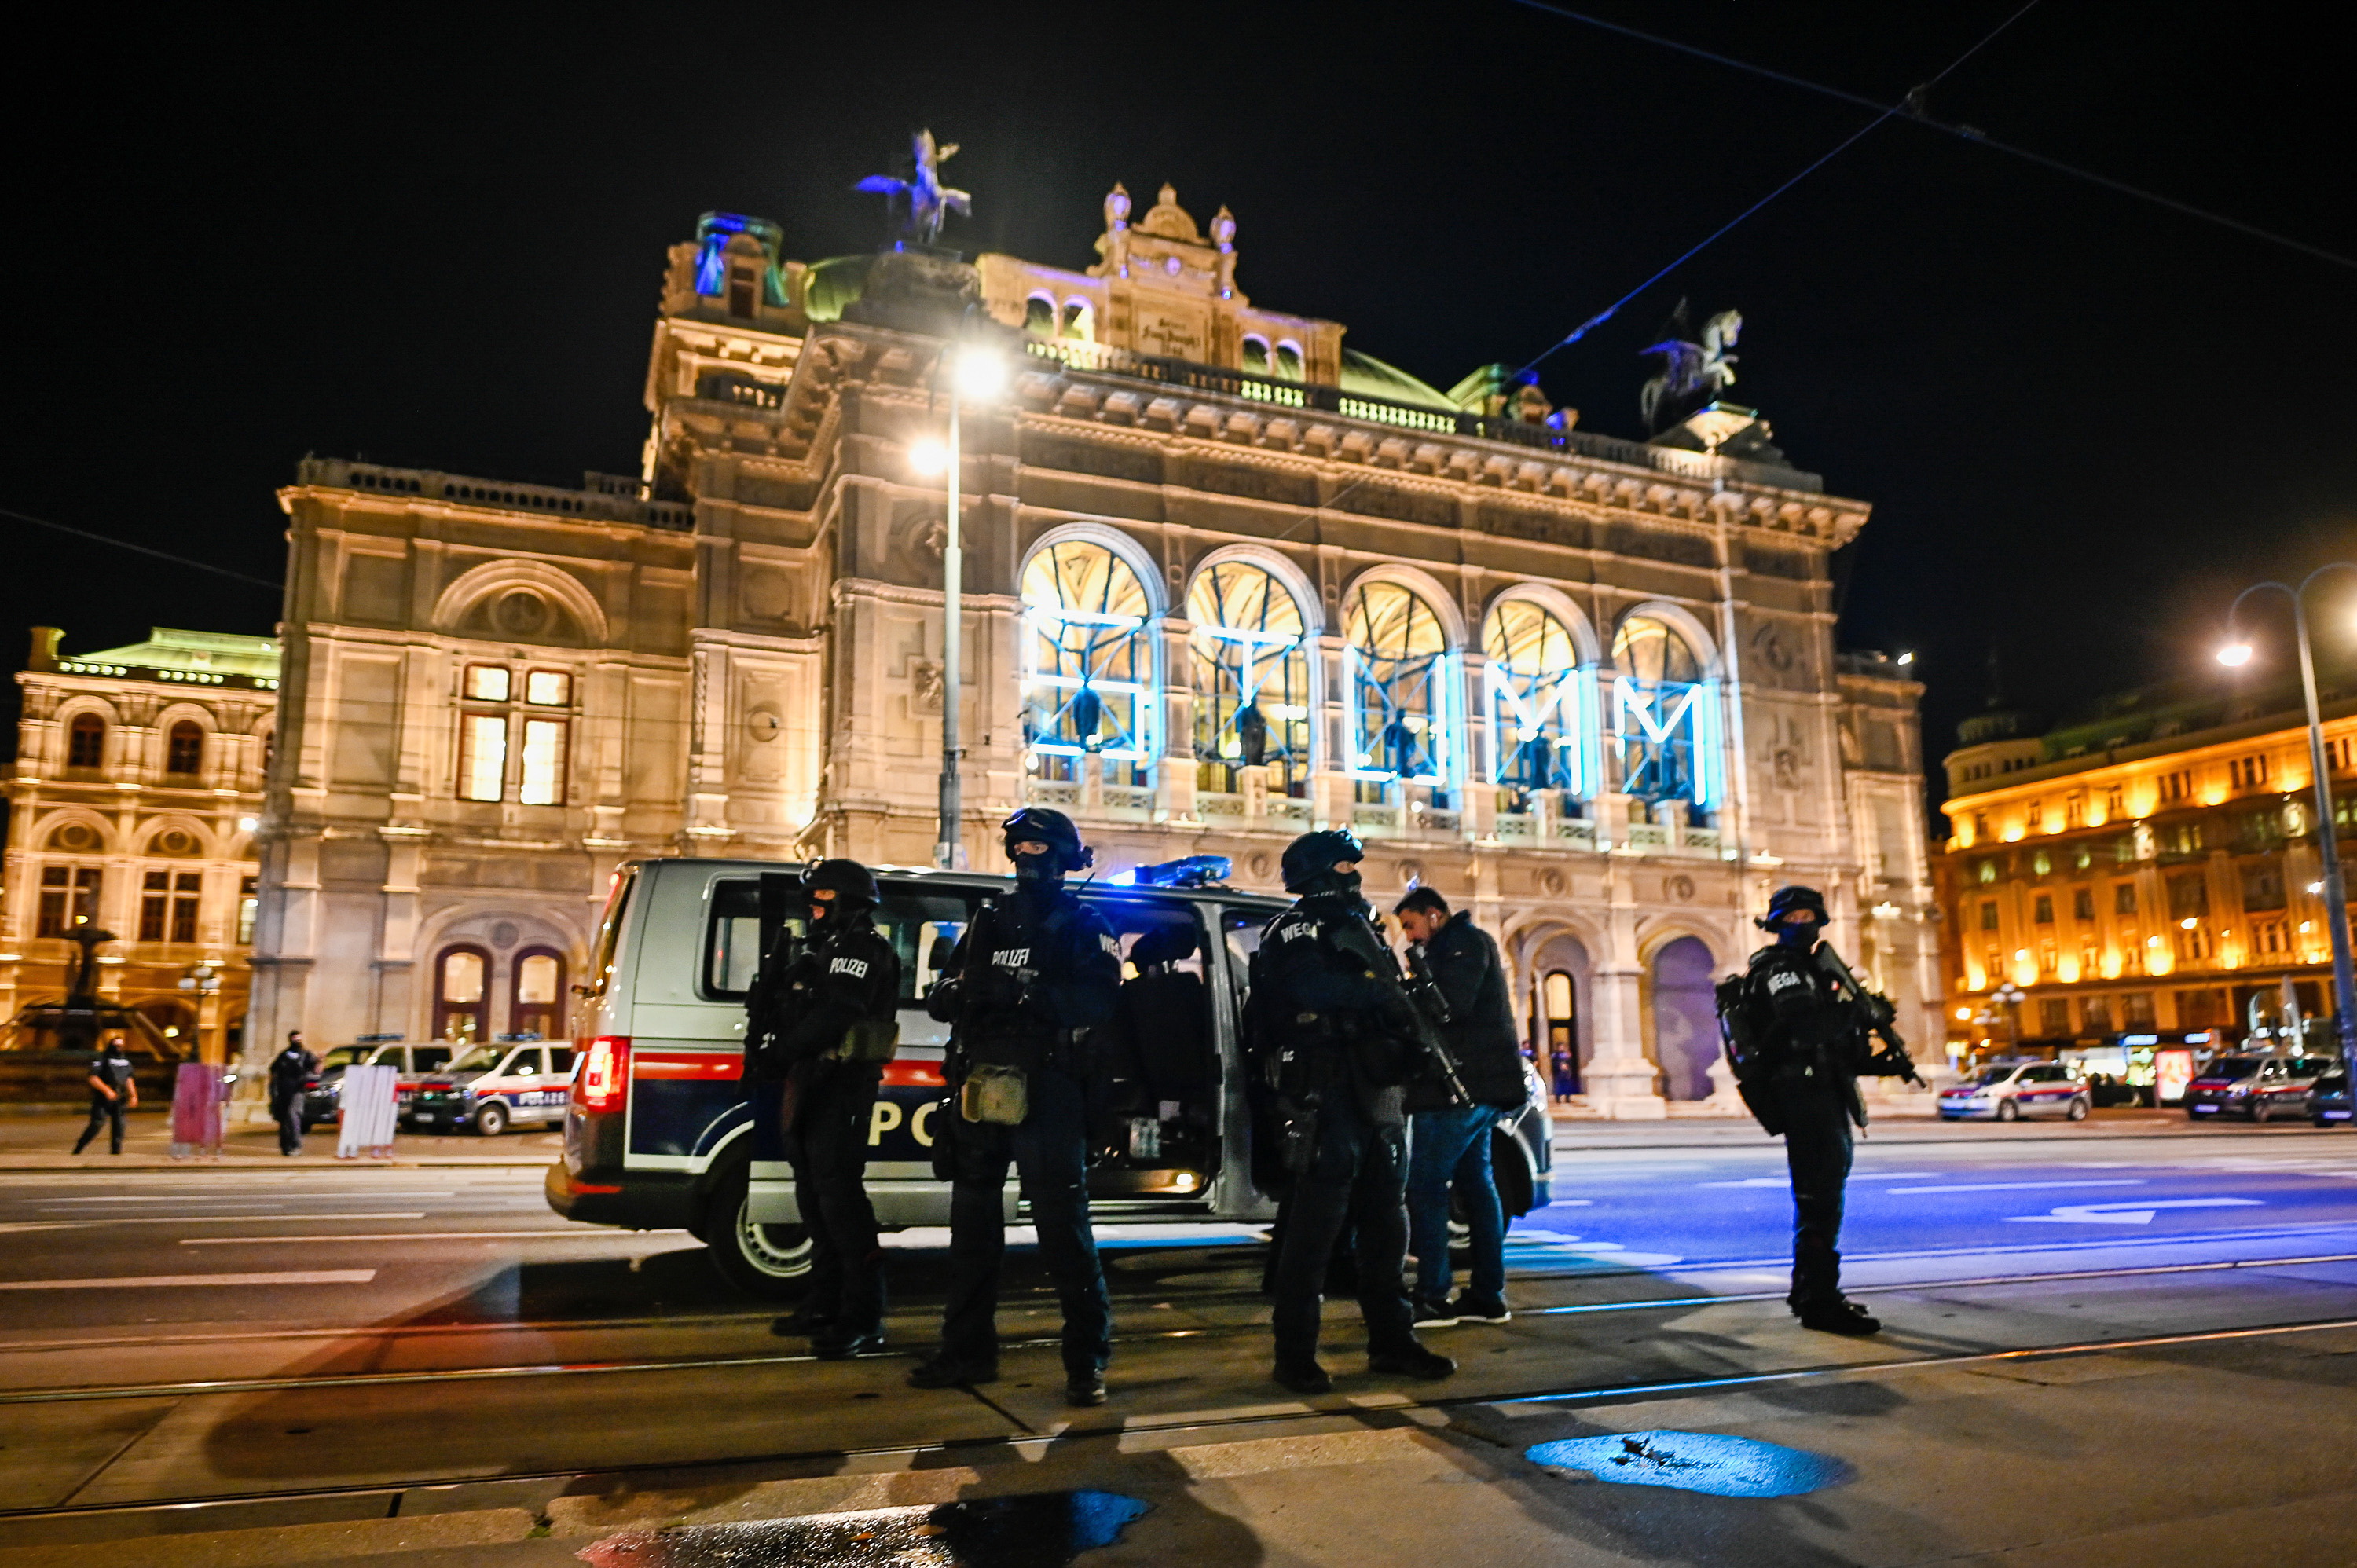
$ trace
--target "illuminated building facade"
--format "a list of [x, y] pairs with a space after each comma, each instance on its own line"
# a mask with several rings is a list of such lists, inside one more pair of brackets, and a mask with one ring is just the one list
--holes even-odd
[[[2222, 1031], [2239, 1038], [2251, 1024], [2253, 1000], [2270, 1036], [2284, 1023], [2287, 998], [2309, 1020], [2331, 1015], [2330, 955], [2305, 721], [2268, 702], [2218, 698], [2173, 703], [2147, 695], [2117, 702], [2095, 719], [2036, 735], [2019, 715], [1997, 711], [1965, 723], [1962, 747], [1947, 757], [1949, 840], [1939, 858], [1939, 886], [1949, 931], [1950, 1040], [2003, 1045], [2013, 1033], [2002, 1015], [1975, 1026], [1991, 991], [2009, 982], [2029, 994], [2018, 1005], [2018, 1036], [2050, 1044], [2123, 1033]], [[2327, 755], [2341, 829], [2350, 828], [2349, 795], [2357, 789], [2357, 703], [2327, 707]]]
[[1200, 226], [1168, 190], [1139, 217], [1116, 189], [1088, 268], [905, 251], [803, 263], [782, 258], [774, 224], [716, 214], [669, 257], [645, 391], [651, 421], [641, 476], [568, 491], [323, 459], [282, 494], [291, 522], [287, 733], [271, 789], [258, 1015], [317, 1034], [511, 1032], [522, 1016], [520, 954], [547, 955], [578, 979], [608, 868], [634, 854], [852, 855], [877, 865], [931, 862], [942, 703], [944, 484], [912, 458], [947, 430], [949, 335], [978, 322], [1003, 370], [997, 392], [963, 401], [963, 617], [964, 856], [996, 866], [996, 822], [1027, 801], [1072, 812], [1110, 873], [1200, 853], [1232, 856], [1240, 885], [1273, 889], [1282, 845], [1312, 826], [1347, 825], [1367, 838], [1372, 897], [1430, 882], [1501, 938], [1534, 1042], [1561, 1039], [1581, 1104], [1603, 1115], [1732, 1109], [1708, 989], [1756, 944], [1749, 917], [1786, 880], [1826, 887], [1845, 948], [1925, 1023], [1939, 1003], [1913, 682], [1880, 657], [1836, 659], [1826, 559], [1868, 512], [1789, 466], [1588, 435], [1530, 390], [1455, 397], [1343, 345], [1342, 326], [1257, 306], [1240, 288], [1232, 217]]
[[0, 1019], [64, 998], [75, 949], [66, 934], [77, 925], [96, 925], [119, 940], [99, 950], [100, 996], [141, 1015], [171, 1049], [219, 1062], [237, 1056], [247, 1013], [249, 946], [259, 891], [253, 836], [278, 703], [279, 645], [270, 639], [156, 628], [145, 642], [66, 658], [58, 652], [61, 631], [36, 628], [27, 668], [17, 675], [23, 703], [5, 852], [5, 897], [0, 897]]

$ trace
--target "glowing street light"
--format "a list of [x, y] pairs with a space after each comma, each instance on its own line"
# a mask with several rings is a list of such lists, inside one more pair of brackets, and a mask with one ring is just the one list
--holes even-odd
[[2321, 891], [2331, 943], [2334, 976], [2335, 1030], [2343, 1064], [2357, 1062], [2357, 974], [2353, 974], [2345, 886], [2337, 843], [2337, 822], [2332, 800], [2304, 596], [2319, 576], [2337, 571], [2357, 571], [2357, 564], [2330, 563], [2307, 575], [2297, 587], [2275, 580], [2246, 587], [2230, 607], [2227, 618], [2230, 640], [2217, 654], [2222, 664], [2239, 668], [2253, 658], [2251, 643], [2234, 634], [2236, 615], [2245, 599], [2263, 591], [2279, 592], [2291, 601], [2308, 727], [2317, 822], [2316, 835], [2323, 875]]
[[946, 443], [924, 438], [911, 444], [907, 456], [912, 470], [923, 477], [945, 476], [946, 492], [943, 566], [942, 753], [939, 786], [939, 822], [935, 860], [942, 869], [956, 869], [960, 834], [961, 801], [962, 577], [961, 412], [964, 398], [991, 399], [1004, 388], [1006, 367], [996, 355], [971, 345], [959, 345], [945, 350], [936, 368], [937, 376], [946, 373], [949, 383]]

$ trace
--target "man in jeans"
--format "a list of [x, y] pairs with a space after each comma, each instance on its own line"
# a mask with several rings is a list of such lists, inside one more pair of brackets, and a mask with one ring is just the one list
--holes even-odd
[[[1504, 1299], [1504, 1219], [1491, 1165], [1491, 1134], [1501, 1114], [1521, 1106], [1527, 1098], [1527, 1082], [1497, 946], [1465, 913], [1453, 913], [1436, 889], [1418, 886], [1394, 907], [1404, 935], [1419, 950], [1424, 966], [1448, 1003], [1451, 1019], [1442, 1031], [1472, 1104], [1450, 1105], [1447, 1088], [1422, 1081], [1410, 1083], [1407, 1101], [1411, 1127], [1407, 1203], [1417, 1276], [1414, 1303], [1416, 1328], [1441, 1327], [1467, 1322], [1502, 1323], [1511, 1316]], [[1449, 1210], [1452, 1187], [1463, 1196], [1470, 1231], [1470, 1279], [1468, 1290], [1450, 1300]]]

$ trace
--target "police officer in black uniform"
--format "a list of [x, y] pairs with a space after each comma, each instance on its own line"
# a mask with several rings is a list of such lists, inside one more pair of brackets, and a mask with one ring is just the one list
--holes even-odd
[[809, 924], [804, 940], [772, 955], [748, 994], [747, 1074], [757, 1083], [756, 1117], [773, 1118], [777, 1148], [793, 1167], [799, 1212], [812, 1248], [808, 1294], [784, 1328], [810, 1334], [816, 1356], [835, 1360], [882, 1348], [886, 1283], [877, 1220], [864, 1185], [872, 1110], [896, 1032], [901, 967], [896, 951], [871, 922], [880, 892], [869, 869], [854, 860], [831, 858], [813, 865], [802, 878]]
[[1297, 902], [1270, 922], [1251, 963], [1254, 1063], [1275, 1113], [1262, 1132], [1282, 1141], [1291, 1177], [1275, 1269], [1275, 1380], [1298, 1393], [1326, 1393], [1333, 1383], [1317, 1358], [1320, 1311], [1329, 1261], [1346, 1226], [1355, 1232], [1359, 1302], [1368, 1334], [1370, 1371], [1429, 1379], [1449, 1376], [1457, 1365], [1417, 1341], [1403, 1276], [1406, 1250], [1405, 1084], [1414, 1066], [1415, 1015], [1394, 961], [1359, 893], [1361, 846], [1348, 832], [1320, 831], [1299, 837], [1283, 854], [1281, 876]]
[[946, 1166], [952, 1183], [951, 1279], [940, 1349], [908, 1377], [912, 1387], [933, 1388], [989, 1382], [998, 1375], [995, 1311], [1005, 1242], [1003, 1189], [1011, 1161], [1031, 1209], [1041, 1257], [1055, 1283], [1064, 1318], [1062, 1351], [1068, 1404], [1103, 1404], [1111, 1334], [1110, 1305], [1091, 1229], [1086, 1179], [1090, 1034], [1111, 1017], [1120, 982], [1119, 945], [1108, 922], [1064, 887], [1064, 876], [1093, 863], [1069, 818], [1052, 810], [1026, 807], [1003, 823], [1005, 847], [1017, 873], [1013, 893], [985, 902], [950, 960], [947, 978], [928, 998], [932, 1016], [953, 1026], [944, 1072], [952, 1098], [933, 1119], [937, 1169]]
[[1805, 1327], [1848, 1336], [1872, 1335], [1881, 1326], [1862, 1305], [1844, 1298], [1840, 1288], [1838, 1241], [1853, 1147], [1852, 1124], [1865, 1124], [1857, 1075], [1912, 1073], [1912, 1067], [1898, 1052], [1871, 1053], [1866, 1016], [1817, 952], [1819, 934], [1830, 918], [1820, 891], [1797, 885], [1776, 890], [1760, 924], [1776, 941], [1752, 954], [1744, 980], [1741, 1004], [1749, 1013], [1745, 1097], [1768, 1130], [1784, 1136], [1794, 1203], [1794, 1261], [1788, 1305]]

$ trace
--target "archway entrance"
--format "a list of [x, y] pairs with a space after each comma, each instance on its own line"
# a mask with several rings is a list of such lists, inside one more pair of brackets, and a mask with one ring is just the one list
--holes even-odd
[[1588, 1023], [1592, 966], [1586, 948], [1576, 937], [1559, 933], [1544, 939], [1528, 949], [1522, 968], [1525, 979], [1529, 1023], [1524, 1044], [1555, 1099], [1566, 1099], [1584, 1092], [1585, 1065], [1592, 1050]]
[[1652, 969], [1652, 1007], [1656, 1060], [1663, 1075], [1665, 1099], [1673, 1101], [1706, 1100], [1714, 1090], [1707, 1071], [1720, 1053], [1713, 988], [1715, 964], [1708, 948], [1697, 938], [1682, 937], [1666, 943], [1654, 953]]

